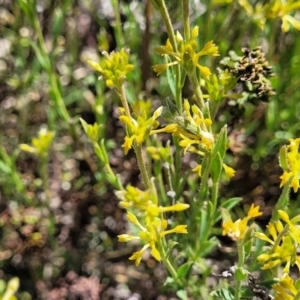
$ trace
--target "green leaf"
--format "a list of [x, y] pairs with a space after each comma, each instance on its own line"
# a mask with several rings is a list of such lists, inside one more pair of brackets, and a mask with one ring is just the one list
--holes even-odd
[[246, 279], [247, 279], [249, 273], [246, 269], [242, 268], [237, 268], [237, 270], [235, 272], [235, 277], [238, 281], [242, 281]]
[[200, 212], [200, 232], [199, 237], [196, 238], [200, 238], [202, 240], [205, 235], [205, 233], [207, 230], [207, 210], [202, 209]]
[[179, 243], [174, 241], [170, 241], [168, 244], [167, 253], [166, 251], [166, 255], [167, 259], [169, 255], [172, 250], [175, 246], [179, 244]]
[[227, 148], [227, 125], [225, 125], [221, 130], [218, 135], [215, 145], [212, 151], [212, 157], [213, 157], [218, 153], [219, 153], [222, 160], [224, 156]]
[[[176, 88], [175, 75], [172, 67], [168, 67], [167, 70], [167, 80], [171, 91], [174, 98], [176, 98]], [[169, 61], [166, 57], [166, 63], [170, 62]]]
[[288, 171], [289, 170], [287, 156], [287, 146], [284, 146], [280, 148], [279, 157], [279, 163], [281, 167], [284, 171]]
[[178, 108], [177, 107], [173, 101], [168, 98], [167, 98], [165, 102], [166, 102], [163, 108], [163, 113], [162, 111], [161, 117], [166, 121], [172, 123], [174, 123], [175, 116], [178, 116], [179, 114]]
[[56, 7], [54, 11], [52, 24], [51, 33], [53, 34], [55, 41], [59, 35], [60, 34], [63, 27], [64, 15], [63, 11], [60, 7]]
[[207, 255], [219, 244], [219, 240], [214, 236], [208, 241], [204, 241], [206, 242], [201, 243], [201, 249], [200, 256], [203, 257]]
[[176, 293], [176, 294], [179, 298], [183, 300], [187, 300], [188, 299], [187, 292], [184, 290], [178, 290]]
[[234, 300], [234, 293], [232, 289], [232, 288], [224, 288], [213, 291], [209, 294], [214, 297], [213, 298], [213, 299], [218, 300]]
[[252, 243], [252, 239], [248, 239], [250, 240], [246, 242], [244, 246], [245, 257], [245, 261], [248, 259], [251, 253]]
[[165, 282], [164, 283], [165, 286], [169, 286], [174, 285], [175, 280], [171, 277], [167, 277]]
[[7, 174], [10, 174], [12, 171], [10, 167], [6, 164], [4, 162], [0, 161], [0, 170]]
[[221, 209], [221, 215], [223, 222], [226, 222], [232, 219], [231, 218], [229, 211], [225, 208], [222, 208], [221, 206], [220, 211]]
[[191, 270], [192, 266], [194, 262], [190, 261], [187, 262], [183, 264], [178, 268], [177, 273], [178, 279], [187, 278]]
[[[221, 207], [226, 209], [228, 212], [233, 208], [240, 202], [242, 201], [242, 198], [240, 197], [233, 197], [235, 198], [231, 198], [227, 200], [222, 203], [221, 202]], [[221, 215], [219, 214], [217, 214], [215, 220], [215, 222], [219, 221], [221, 219]]]
[[212, 157], [211, 172], [211, 176], [214, 183], [217, 183], [219, 181], [222, 171], [222, 159], [219, 153], [216, 154], [216, 155]]

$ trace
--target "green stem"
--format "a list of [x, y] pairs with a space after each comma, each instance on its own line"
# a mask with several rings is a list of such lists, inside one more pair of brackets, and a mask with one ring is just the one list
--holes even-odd
[[199, 193], [199, 197], [200, 201], [204, 201], [206, 197], [206, 194], [208, 186], [209, 172], [210, 174], [211, 165], [212, 161], [211, 160], [211, 154], [209, 153], [207, 153], [207, 155], [205, 159], [207, 159], [207, 163], [206, 163], [204, 171], [201, 177], [201, 184]]
[[189, 10], [189, 0], [183, 0], [182, 3], [183, 15], [183, 19], [184, 31], [185, 41], [189, 41], [190, 39], [190, 27]]
[[140, 169], [143, 181], [144, 184], [147, 189], [150, 188], [150, 181], [146, 166], [142, 153], [142, 147], [140, 146], [134, 145], [133, 148], [134, 148], [137, 159], [138, 164]]
[[201, 89], [200, 83], [198, 79], [196, 74], [196, 70], [194, 70], [194, 71], [190, 76], [189, 74], [189, 78], [193, 86], [195, 95], [197, 102], [200, 107], [200, 109], [203, 109], [204, 107], [204, 100], [203, 95]]
[[177, 45], [175, 37], [175, 35], [170, 17], [166, 6], [164, 0], [156, 0], [156, 5], [154, 5], [159, 11], [162, 17], [164, 22], [167, 29], [168, 34], [170, 41], [171, 44], [174, 50], [174, 52], [177, 52]]
[[130, 119], [131, 115], [130, 110], [127, 99], [125, 91], [125, 88], [124, 83], [120, 88], [116, 90], [119, 97], [122, 103], [123, 109], [124, 107], [125, 115], [128, 116]]
[[115, 34], [117, 47], [120, 49], [123, 47], [124, 47], [124, 36], [123, 36], [121, 20], [120, 15], [119, 4], [117, 0], [111, 0], [111, 4], [112, 4], [115, 16], [115, 21], [114, 32]]
[[[137, 160], [141, 173], [145, 187], [148, 188], [150, 187], [150, 181], [146, 166], [145, 161], [142, 154], [142, 148], [134, 143], [133, 147], [136, 154]], [[125, 113], [125, 115], [131, 118], [131, 115], [128, 103], [126, 96], [124, 84], [118, 89], [116, 90], [119, 97], [122, 103]]]
[[[243, 268], [245, 259], [245, 255], [244, 250], [243, 240], [237, 242], [238, 256], [238, 268]], [[240, 295], [241, 281], [237, 279], [236, 280], [235, 294], [234, 298], [235, 300], [239, 300], [240, 299]]]
[[269, 40], [268, 55], [268, 59], [269, 61], [273, 61], [273, 58], [275, 50], [276, 35], [277, 31], [276, 33], [277, 26], [276, 28], [277, 23], [275, 19], [271, 20], [269, 30], [270, 30], [269, 35]]
[[60, 116], [68, 125], [72, 137], [76, 140], [78, 139], [76, 131], [74, 126], [70, 122], [71, 118], [66, 107], [61, 94], [56, 75], [53, 69], [49, 55], [46, 51], [45, 43], [40, 24], [36, 14], [32, 22], [34, 28], [37, 35], [38, 43], [42, 58], [44, 62], [43, 66], [48, 75], [50, 84], [52, 91], [52, 95], [55, 106], [57, 112]]
[[[168, 258], [166, 254], [165, 246], [162, 244], [166, 244], [164, 238], [162, 238], [162, 239], [158, 241], [158, 245], [159, 251], [161, 255], [161, 259], [162, 259], [164, 265], [173, 279], [178, 282], [179, 279], [178, 278], [177, 273], [174, 267]], [[181, 280], [179, 283], [182, 284]]]
[[278, 220], [278, 210], [283, 209], [283, 211], [288, 204], [289, 200], [290, 184], [292, 180], [292, 176], [284, 185], [282, 192], [276, 204], [272, 214], [271, 222]]
[[[167, 30], [168, 36], [171, 44], [174, 50], [174, 52], [177, 52], [177, 44], [174, 31], [170, 17], [166, 6], [164, 0], [152, 0], [152, 2], [155, 8], [159, 11], [161, 15]], [[176, 91], [175, 99], [176, 105], [179, 111], [181, 112], [182, 110], [182, 96], [181, 92], [182, 86], [181, 80], [182, 74], [180, 65], [176, 65], [175, 68]], [[188, 6], [186, 7], [185, 5], [185, 10], [188, 15]], [[189, 1], [185, 0], [185, 3]]]
[[213, 182], [211, 190], [211, 200], [213, 207], [213, 211], [211, 213], [210, 219], [213, 223], [214, 219], [213, 221], [214, 217], [213, 219], [217, 206], [218, 195], [219, 187], [219, 182], [213, 183], [215, 182]]

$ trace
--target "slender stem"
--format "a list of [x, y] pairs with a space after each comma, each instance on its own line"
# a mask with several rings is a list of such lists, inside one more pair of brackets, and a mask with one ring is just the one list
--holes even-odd
[[116, 39], [116, 43], [119, 49], [121, 49], [123, 46], [124, 48], [124, 38], [122, 30], [122, 25], [120, 15], [119, 4], [117, 0], [111, 0], [111, 4], [112, 4], [115, 16], [115, 22], [114, 31]]
[[[243, 240], [237, 242], [238, 256], [238, 268], [243, 268], [245, 259], [245, 255], [244, 250]], [[240, 299], [240, 295], [241, 281], [236, 279], [236, 283], [235, 294], [234, 298], [235, 300], [239, 300]]]
[[[152, 0], [154, 7], [158, 9], [163, 19], [165, 25], [167, 29], [168, 36], [171, 44], [174, 50], [174, 52], [177, 52], [177, 44], [174, 31], [170, 17], [166, 6], [164, 0]], [[182, 74], [180, 65], [176, 65], [175, 68], [176, 91], [175, 99], [176, 105], [180, 113], [182, 110], [182, 96], [181, 91], [182, 87], [181, 84], [181, 80]]]
[[271, 222], [278, 220], [278, 210], [283, 209], [287, 206], [289, 200], [290, 184], [292, 180], [292, 176], [284, 185], [282, 192], [275, 206], [275, 208], [272, 215]]
[[199, 197], [200, 201], [204, 201], [206, 194], [208, 186], [209, 172], [210, 174], [211, 164], [211, 154], [209, 153], [207, 153], [207, 158], [206, 156], [207, 162], [207, 163], [205, 167], [204, 171], [201, 178], [201, 184], [199, 193]]
[[140, 146], [134, 145], [133, 148], [134, 148], [137, 159], [138, 164], [140, 169], [143, 180], [143, 182], [146, 188], [149, 188], [150, 186], [150, 181], [146, 166], [142, 153], [142, 147]]
[[211, 200], [213, 207], [212, 213], [210, 217], [211, 222], [215, 221], [213, 219], [217, 206], [218, 195], [219, 187], [219, 182], [213, 183], [215, 182], [213, 182], [211, 190]]
[[66, 123], [68, 124], [70, 132], [75, 140], [78, 139], [76, 131], [74, 126], [69, 122], [71, 119], [62, 97], [55, 72], [53, 70], [49, 55], [46, 51], [45, 43], [40, 24], [36, 14], [32, 22], [34, 28], [36, 32], [40, 51], [43, 58], [44, 64], [43, 66], [48, 75], [50, 84], [52, 91], [53, 101], [54, 101], [57, 112]]
[[183, 0], [182, 3], [183, 15], [183, 19], [184, 31], [185, 41], [189, 41], [190, 37], [190, 26], [189, 9], [189, 0]]
[[165, 248], [163, 244], [165, 243], [165, 239], [163, 238], [158, 240], [158, 246], [160, 251], [162, 262], [163, 260], [164, 265], [170, 274], [173, 279], [177, 281], [178, 279], [177, 273], [175, 269], [168, 258], [166, 254]]
[[268, 59], [269, 61], [273, 61], [273, 57], [275, 52], [276, 36], [277, 36], [276, 34], [277, 24], [276, 20], [272, 19], [270, 23], [270, 26], [269, 31], [270, 29], [269, 36]]
[[122, 105], [125, 111], [125, 115], [129, 117], [131, 117], [130, 109], [128, 103], [125, 91], [125, 88], [124, 83], [120, 88], [116, 90], [119, 97], [122, 103]]
[[203, 109], [204, 105], [204, 100], [203, 95], [201, 89], [200, 83], [198, 79], [196, 74], [196, 70], [194, 70], [193, 74], [189, 75], [189, 78], [192, 83], [194, 90], [195, 96], [199, 106], [200, 106], [200, 109]]
[[164, 22], [167, 29], [168, 34], [170, 41], [171, 44], [174, 50], [174, 52], [177, 52], [177, 45], [173, 28], [171, 20], [166, 6], [164, 0], [157, 0], [156, 3], [160, 12]]
[[[148, 188], [150, 187], [150, 181], [149, 176], [147, 170], [146, 164], [142, 154], [142, 150], [141, 146], [136, 145], [136, 143], [134, 143], [133, 147], [136, 154], [137, 159], [138, 163], [141, 173], [145, 187]], [[117, 91], [118, 94], [122, 103], [125, 113], [126, 116], [131, 117], [131, 115], [128, 103], [126, 96], [125, 89], [124, 85], [122, 85]]]

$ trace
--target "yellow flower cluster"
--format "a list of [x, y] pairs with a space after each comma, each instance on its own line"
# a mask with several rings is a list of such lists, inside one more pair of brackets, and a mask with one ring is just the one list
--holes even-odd
[[39, 156], [47, 156], [47, 154], [55, 134], [51, 131], [48, 131], [48, 130], [44, 128], [39, 131], [38, 136], [37, 138], [33, 137], [31, 142], [32, 146], [25, 144], [21, 144], [20, 143], [19, 148], [24, 151], [36, 154]]
[[257, 21], [260, 28], [264, 30], [265, 24], [267, 19], [282, 19], [282, 24], [281, 28], [283, 32], [288, 32], [291, 26], [300, 31], [300, 21], [296, 19], [290, 15], [291, 12], [300, 8], [300, 1], [296, 0], [297, 1], [291, 0], [281, 0], [267, 1], [265, 5], [258, 1], [254, 8], [248, 0], [239, 0], [239, 4], [246, 10], [247, 14]]
[[280, 220], [272, 223], [269, 223], [267, 227], [270, 234], [271, 238], [268, 237], [264, 234], [259, 232], [255, 233], [255, 236], [262, 240], [266, 241], [271, 244], [268, 253], [261, 254], [258, 258], [259, 263], [264, 263], [262, 269], [270, 269], [282, 263], [286, 264], [283, 270], [284, 273], [288, 273], [290, 269], [290, 266], [296, 264], [300, 271], [300, 256], [296, 256], [297, 248], [300, 243], [300, 233], [299, 226], [294, 224], [297, 219], [295, 218], [291, 220], [286, 212], [279, 210], [278, 212], [280, 219], [287, 223], [285, 228]]
[[276, 293], [274, 300], [293, 300], [297, 299], [294, 297], [297, 295], [298, 291], [298, 290], [295, 285], [294, 281], [289, 275], [285, 274], [280, 278], [280, 281], [272, 286]]
[[185, 41], [179, 32], [177, 32], [176, 37], [176, 41], [178, 45], [177, 49], [175, 51], [168, 38], [165, 46], [160, 46], [154, 49], [158, 54], [171, 56], [175, 60], [165, 64], [160, 64], [153, 66], [154, 71], [159, 75], [163, 72], [169, 67], [178, 64], [184, 67], [189, 74], [193, 72], [196, 66], [200, 70], [201, 74], [207, 78], [208, 78], [211, 73], [210, 69], [208, 67], [200, 65], [198, 61], [201, 56], [209, 55], [212, 56], [219, 56], [218, 47], [211, 41], [207, 42], [202, 49], [198, 52], [196, 52], [198, 46], [197, 41], [197, 37], [199, 33], [199, 27], [197, 26], [192, 29], [191, 34], [191, 38], [189, 41]]
[[184, 150], [184, 154], [187, 151], [197, 153], [200, 155], [205, 155], [198, 148], [203, 151], [211, 150], [214, 142], [214, 138], [213, 134], [209, 131], [212, 121], [207, 118], [205, 119], [202, 112], [197, 105], [193, 105], [191, 108], [188, 100], [184, 100], [184, 107], [183, 116], [174, 116], [174, 123], [169, 124], [165, 127], [157, 130], [153, 130], [153, 133], [159, 133], [164, 132], [171, 133], [175, 136], [179, 138], [179, 144]]
[[284, 172], [280, 178], [281, 180], [280, 187], [281, 187], [291, 180], [290, 185], [293, 188], [294, 192], [297, 192], [299, 188], [300, 170], [300, 157], [299, 148], [300, 138], [296, 138], [298, 139], [290, 139], [290, 145], [282, 147], [281, 154], [284, 153], [284, 155], [281, 155], [280, 160], [281, 165], [284, 171]]
[[156, 190], [153, 181], [151, 181], [151, 188], [145, 191], [142, 191], [132, 186], [128, 186], [125, 190], [116, 192], [117, 197], [121, 200], [120, 205], [126, 209], [135, 209], [138, 213], [136, 214], [144, 220], [145, 225], [141, 224], [136, 215], [129, 211], [127, 213], [128, 220], [139, 228], [140, 232], [137, 236], [127, 234], [123, 234], [118, 236], [120, 242], [126, 242], [134, 240], [139, 240], [144, 241], [145, 244], [142, 249], [134, 253], [129, 259], [135, 261], [136, 266], [138, 266], [146, 249], [151, 248], [151, 254], [157, 261], [161, 261], [161, 246], [165, 235], [173, 233], [180, 233], [184, 234], [187, 233], [186, 225], [177, 225], [172, 229], [166, 230], [168, 224], [167, 220], [163, 218], [163, 213], [170, 211], [182, 211], [189, 208], [189, 204], [179, 203], [166, 207], [159, 206]]
[[127, 73], [133, 70], [134, 66], [128, 63], [129, 59], [129, 52], [122, 48], [119, 52], [112, 52], [109, 54], [105, 51], [102, 53], [105, 58], [100, 64], [92, 61], [88, 61], [88, 64], [95, 70], [101, 73], [104, 77], [106, 81], [106, 85], [111, 88], [120, 88], [125, 81]]
[[223, 231], [223, 235], [227, 235], [231, 237], [234, 240], [242, 240], [245, 236], [249, 228], [248, 224], [249, 220], [250, 220], [259, 216], [262, 215], [262, 212], [259, 212], [259, 206], [254, 206], [254, 204], [252, 204], [248, 212], [247, 216], [242, 219], [239, 219], [236, 221], [234, 223], [228, 213], [225, 218], [223, 216], [223, 225], [222, 223]]
[[[135, 119], [124, 114], [119, 117], [120, 121], [126, 125], [127, 130], [127, 134], [125, 138], [124, 144], [122, 146], [124, 149], [126, 155], [132, 146], [134, 140], [138, 146], [142, 144], [147, 138], [151, 134], [155, 134], [155, 130], [159, 126], [159, 122], [156, 119], [162, 114], [163, 107], [159, 107], [153, 114], [154, 115], [148, 118], [146, 112], [144, 111]], [[120, 108], [120, 111], [123, 112], [123, 108]]]

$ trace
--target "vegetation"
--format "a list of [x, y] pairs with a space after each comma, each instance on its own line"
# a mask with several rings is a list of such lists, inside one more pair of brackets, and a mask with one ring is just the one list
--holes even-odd
[[128, 1], [51, 1], [20, 0], [6, 3], [1, 7], [0, 46], [0, 143], [0, 299], [175, 299], [274, 299], [279, 300], [300, 299], [299, 277], [300, 211], [299, 206], [300, 152], [300, 115], [299, 92], [300, 76], [299, 1], [289, 0], [256, 1], [248, 0], [179, 1], [163, 0]]

